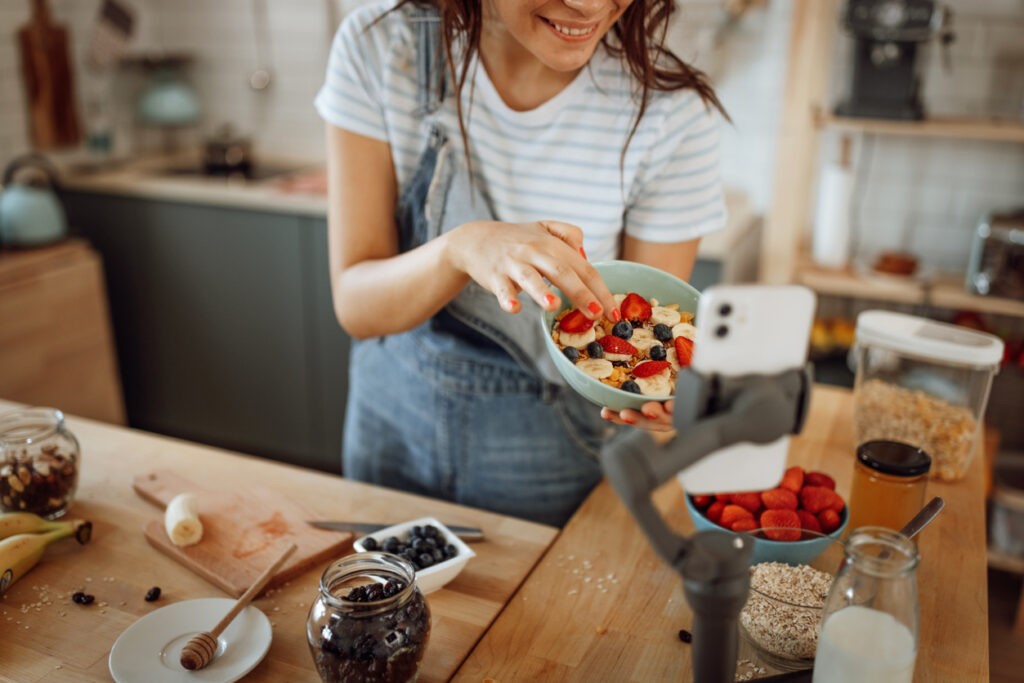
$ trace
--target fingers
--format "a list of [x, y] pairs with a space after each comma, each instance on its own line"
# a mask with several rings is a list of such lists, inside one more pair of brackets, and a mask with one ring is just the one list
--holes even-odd
[[491, 289], [498, 301], [500, 307], [505, 311], [513, 314], [518, 313], [521, 309], [521, 304], [518, 298], [519, 289], [512, 280], [505, 277], [498, 276], [492, 284]]
[[556, 296], [537, 270], [532, 264], [522, 263], [513, 274], [514, 281], [518, 288], [526, 292], [541, 308], [553, 311], [558, 309], [562, 301]]
[[558, 221], [550, 220], [537, 221], [541, 226], [551, 234], [565, 242], [573, 251], [579, 253], [581, 257], [586, 258], [583, 248], [583, 231], [578, 227], [574, 225]]
[[568, 243], [558, 244], [552, 253], [539, 253], [536, 257], [536, 264], [546, 278], [559, 287], [572, 302], [591, 319], [597, 319], [604, 316], [617, 322], [618, 311], [613, 297], [595, 268], [586, 260], [573, 251]]
[[628, 409], [617, 412], [606, 407], [602, 408], [601, 417], [616, 424], [624, 424], [654, 432], [673, 432], [674, 428], [670, 411], [666, 412], [661, 403], [649, 402], [642, 405], [642, 412]]

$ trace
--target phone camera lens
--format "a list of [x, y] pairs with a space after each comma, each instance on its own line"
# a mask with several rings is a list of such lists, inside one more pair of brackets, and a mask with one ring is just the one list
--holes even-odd
[[724, 303], [719, 307], [719, 312], [721, 316], [725, 317], [730, 315], [732, 311], [732, 306], [728, 303]]
[[726, 325], [721, 325], [716, 328], [715, 333], [717, 337], [722, 338], [726, 337], [728, 335], [729, 329]]

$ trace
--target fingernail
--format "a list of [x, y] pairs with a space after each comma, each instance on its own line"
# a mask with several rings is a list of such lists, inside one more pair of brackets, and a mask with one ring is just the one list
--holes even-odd
[[649, 419], [653, 420], [656, 419], [656, 416], [649, 414], [645, 412], [646, 413], [643, 413], [646, 418]]
[[587, 258], [584, 248], [581, 246], [579, 250], [581, 254], [581, 255], [584, 259], [588, 259]]
[[600, 313], [601, 309], [600, 305], [596, 302], [591, 301], [588, 305], [588, 309], [592, 314], [596, 315]]
[[613, 309], [612, 313], [612, 317], [614, 321], [615, 322], [619, 322], [621, 319], [621, 314], [619, 310], [617, 309]]
[[635, 422], [632, 421], [627, 419], [623, 418], [623, 421], [627, 424], [631, 425], [635, 425]]
[[601, 415], [602, 419], [609, 420], [613, 419], [609, 416]]
[[513, 299], [511, 299], [506, 302], [506, 308], [510, 310], [514, 310], [517, 306], [518, 305], [518, 301]]
[[548, 307], [555, 305], [557, 300], [555, 296], [551, 294], [546, 294], [545, 299], [546, 303]]

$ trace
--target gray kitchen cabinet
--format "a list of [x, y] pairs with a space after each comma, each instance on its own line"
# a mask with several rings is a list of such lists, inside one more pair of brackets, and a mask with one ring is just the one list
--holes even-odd
[[326, 227], [324, 219], [86, 192], [67, 192], [64, 197], [72, 225], [98, 249], [104, 261], [129, 423], [135, 427], [329, 471], [340, 472], [340, 438], [347, 384], [348, 339], [337, 324], [331, 308], [326, 252]]

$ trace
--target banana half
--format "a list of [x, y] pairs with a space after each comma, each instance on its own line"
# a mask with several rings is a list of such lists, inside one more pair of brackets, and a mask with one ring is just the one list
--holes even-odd
[[192, 545], [200, 541], [203, 534], [203, 527], [198, 515], [198, 507], [195, 495], [191, 493], [182, 493], [171, 500], [165, 511], [165, 529], [168, 536], [175, 545], [180, 547]]

